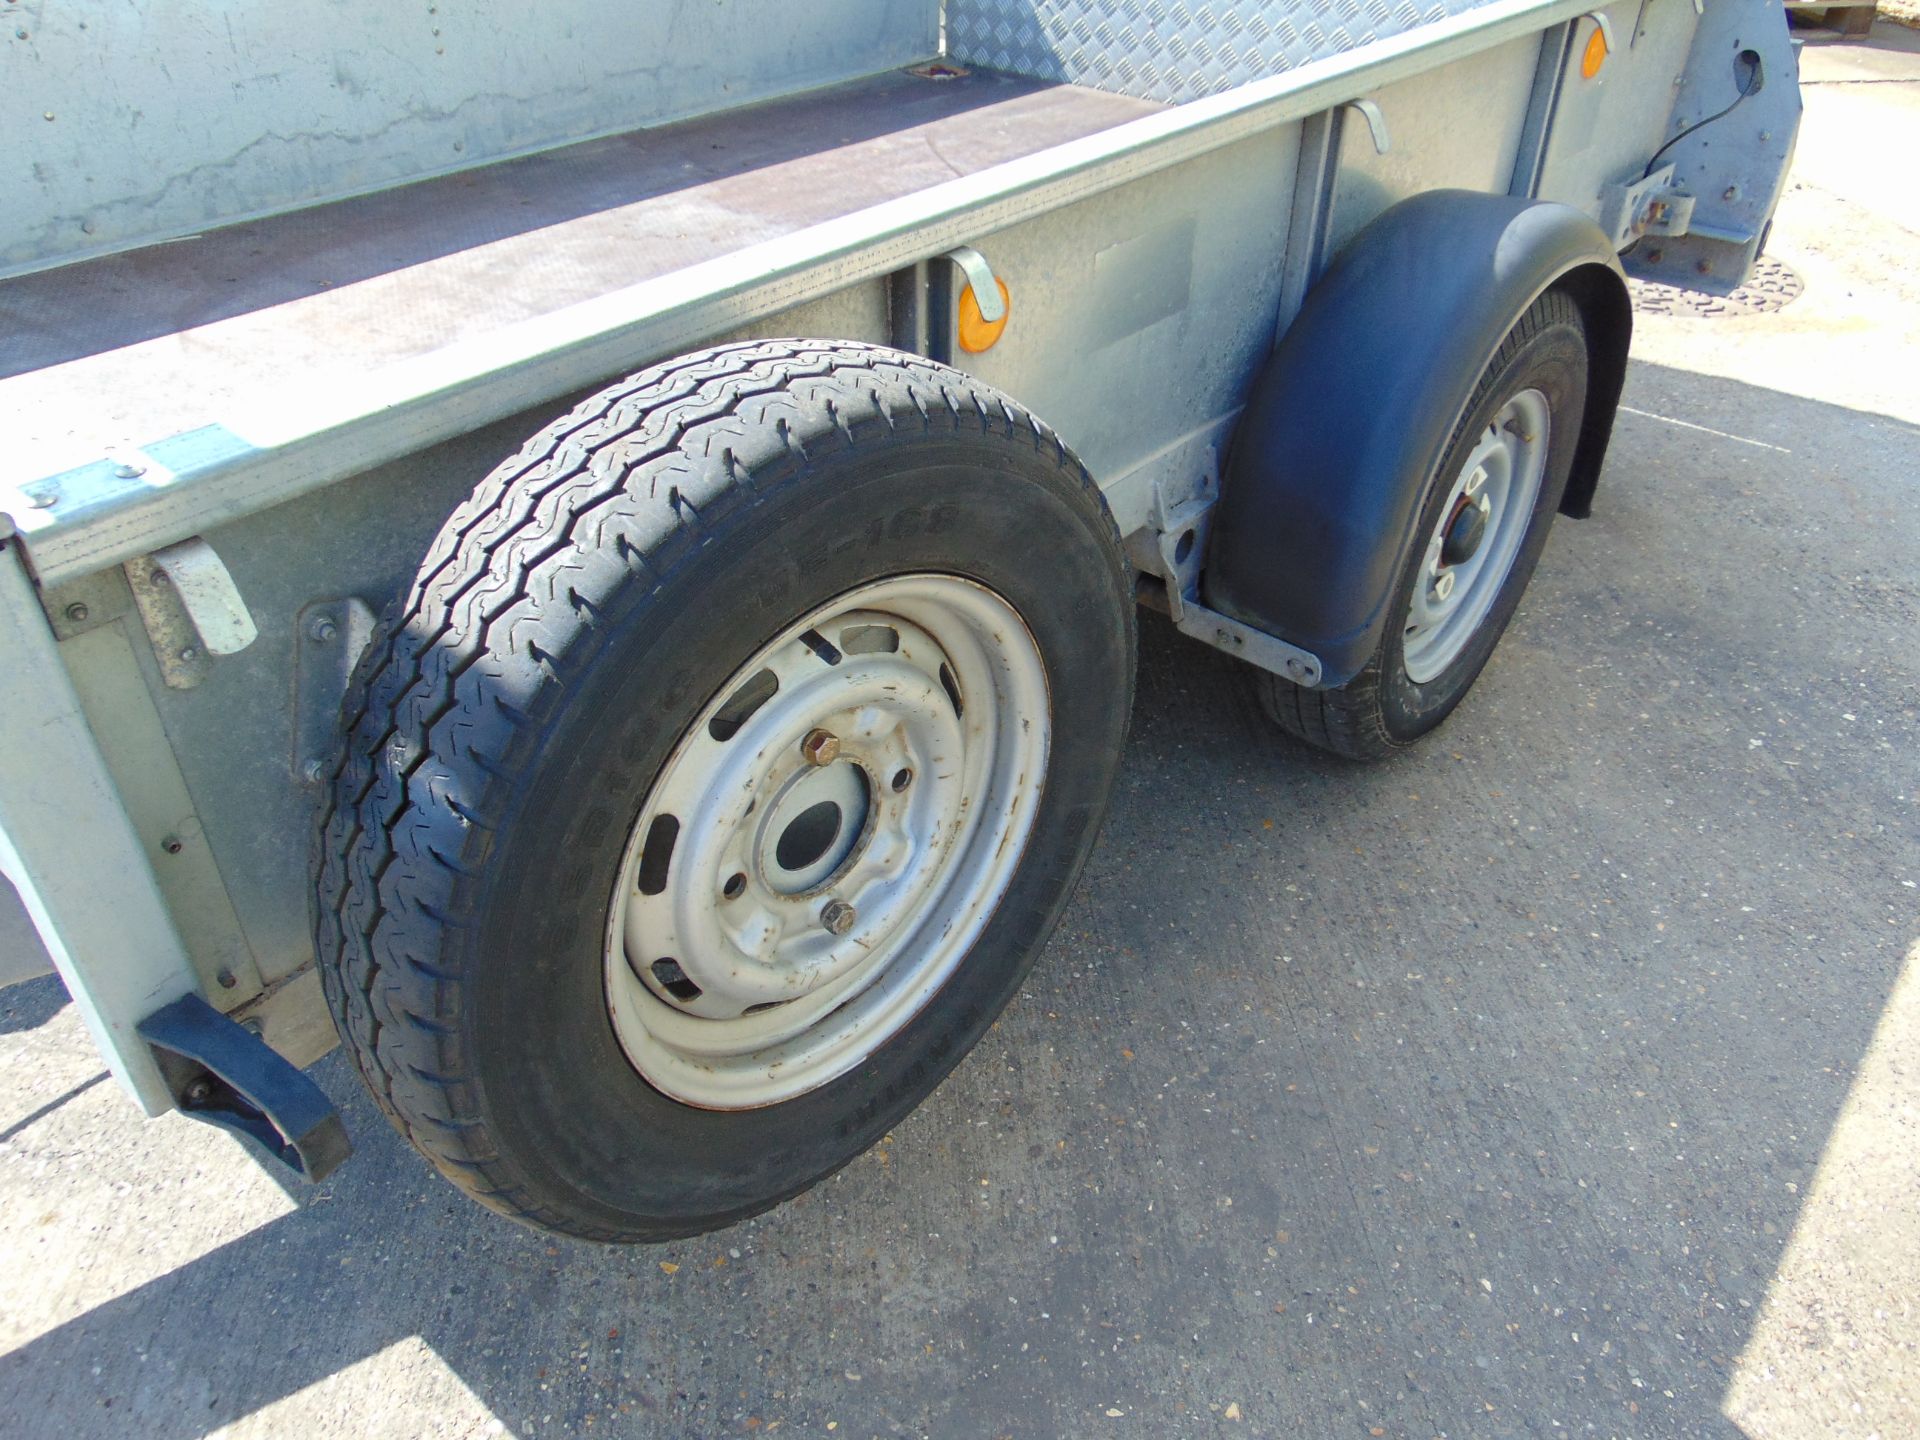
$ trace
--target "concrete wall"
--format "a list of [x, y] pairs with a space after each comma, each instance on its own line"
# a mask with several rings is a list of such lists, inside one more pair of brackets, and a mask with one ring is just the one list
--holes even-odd
[[549, 0], [537, 6], [489, 0], [21, 0], [5, 7], [0, 76], [0, 274], [181, 234], [269, 211], [365, 191], [510, 155], [784, 94], [927, 59], [937, 49], [939, 0]]

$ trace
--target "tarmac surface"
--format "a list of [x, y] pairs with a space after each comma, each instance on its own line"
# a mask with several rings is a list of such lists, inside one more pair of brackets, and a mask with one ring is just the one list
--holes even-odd
[[1413, 754], [1364, 769], [1319, 756], [1270, 730], [1236, 664], [1146, 619], [1135, 724], [1112, 817], [1069, 915], [1026, 989], [977, 1051], [889, 1140], [805, 1197], [733, 1231], [663, 1248], [610, 1249], [543, 1238], [476, 1209], [438, 1181], [379, 1118], [338, 1053], [313, 1072], [344, 1111], [359, 1153], [324, 1185], [287, 1189], [231, 1139], [177, 1116], [145, 1123], [113, 1088], [53, 978], [0, 992], [0, 1405], [16, 1437], [636, 1435], [1859, 1437], [1920, 1436], [1920, 178], [1920, 36], [1882, 24], [1868, 43], [1807, 51], [1807, 126], [1770, 253], [1804, 288], [1784, 309], [1707, 317], [1647, 315], [1595, 517], [1558, 526], [1516, 624], [1457, 717]]

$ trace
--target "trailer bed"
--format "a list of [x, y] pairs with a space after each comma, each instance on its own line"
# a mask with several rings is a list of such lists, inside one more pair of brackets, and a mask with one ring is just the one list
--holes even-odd
[[145, 442], [212, 422], [238, 393], [266, 385], [310, 387], [408, 358], [715, 257], [715, 236], [740, 249], [1164, 109], [1160, 103], [978, 70], [942, 80], [896, 71], [789, 99], [581, 144], [0, 282], [0, 413], [9, 417], [8, 477], [19, 483], [94, 459], [113, 444]]

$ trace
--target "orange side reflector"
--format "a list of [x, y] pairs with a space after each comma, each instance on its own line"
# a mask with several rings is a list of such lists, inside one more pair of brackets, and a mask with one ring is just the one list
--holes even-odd
[[996, 284], [1006, 310], [998, 321], [988, 322], [982, 316], [978, 302], [971, 285], [962, 290], [958, 305], [958, 342], [962, 350], [972, 353], [980, 353], [990, 348], [999, 340], [1010, 318], [1011, 302], [1007, 285], [996, 277]]
[[1582, 78], [1591, 79], [1598, 74], [1609, 53], [1605, 32], [1596, 25], [1590, 35], [1584, 50], [1581, 65]]

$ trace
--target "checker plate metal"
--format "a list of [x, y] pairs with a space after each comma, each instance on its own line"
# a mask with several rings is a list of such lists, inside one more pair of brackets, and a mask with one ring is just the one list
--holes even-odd
[[953, 60], [963, 63], [1175, 104], [1216, 93], [1479, 7], [1487, 0], [1265, 0], [1256, 3], [1189, 4], [1182, 0], [948, 0], [948, 44]]

